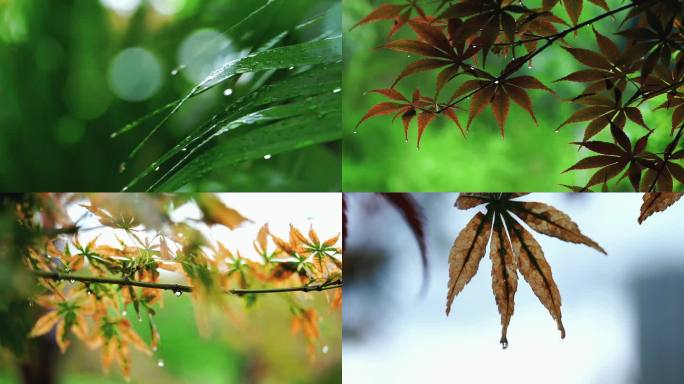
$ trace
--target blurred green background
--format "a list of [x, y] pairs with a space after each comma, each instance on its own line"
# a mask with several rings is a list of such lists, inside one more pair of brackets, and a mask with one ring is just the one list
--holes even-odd
[[[138, 173], [224, 106], [227, 100], [244, 95], [255, 83], [249, 76], [243, 76], [229, 96], [223, 95], [224, 87], [217, 87], [190, 101], [166, 124], [123, 173], [119, 173], [120, 165], [158, 119], [116, 139], [108, 138], [112, 132], [186, 94], [213, 65], [262, 45], [278, 34], [311, 17], [334, 8], [325, 20], [288, 37], [287, 44], [308, 41], [325, 30], [339, 30], [341, 4], [334, 0], [292, 0], [276, 2], [264, 17], [247, 22], [228, 32], [229, 28], [266, 2], [262, 0], [59, 0], [0, 0], [0, 155], [0, 190], [23, 191], [118, 191]], [[184, 190], [221, 191], [315, 190], [320, 191], [339, 191], [341, 174], [340, 159], [341, 143], [333, 143], [279, 155], [267, 160], [247, 162], [211, 175], [201, 182], [186, 186]], [[188, 65], [173, 76], [174, 70], [183, 64]]]
[[[210, 334], [205, 337], [199, 335], [190, 298], [186, 295], [175, 297], [171, 291], [164, 295], [164, 305], [155, 317], [161, 337], [158, 351], [151, 357], [131, 349], [132, 367], [131, 383], [252, 383], [341, 383], [341, 344], [342, 330], [340, 312], [328, 310], [324, 293], [312, 293], [316, 298], [312, 301], [320, 313], [322, 320], [320, 324], [321, 334], [312, 360], [308, 354], [304, 337], [300, 334], [294, 336], [290, 330], [290, 314], [287, 301], [277, 295], [259, 297], [256, 306], [248, 310], [233, 308], [232, 316], [242, 317], [241, 322], [236, 321], [225, 314], [214, 315]], [[102, 374], [100, 350], [92, 351], [80, 341], [74, 340], [65, 355], [56, 353], [59, 383], [71, 384], [100, 383], [125, 383], [117, 365], [113, 364], [108, 375]], [[20, 376], [12, 356], [0, 349], [0, 383], [21, 383]], [[138, 323], [131, 307], [128, 318], [145, 341], [149, 342], [149, 328], [146, 321]]]
[[[584, 84], [554, 81], [572, 72], [586, 68], [558, 45], [550, 48], [535, 58], [531, 68], [522, 68], [520, 75], [532, 75], [557, 92], [559, 98], [542, 91], [528, 91], [540, 126], [536, 127], [527, 113], [512, 102], [506, 128], [506, 137], [503, 141], [489, 106], [473, 123], [468, 137], [465, 141], [454, 124], [440, 119], [427, 128], [423, 136], [420, 151], [416, 149], [417, 128], [414, 120], [409, 136], [409, 142], [405, 143], [401, 121], [391, 123], [392, 116], [377, 117], [365, 122], [354, 135], [354, 126], [374, 104], [385, 100], [380, 95], [363, 95], [370, 90], [388, 87], [405, 66], [417, 59], [387, 50], [373, 50], [386, 41], [391, 21], [362, 26], [350, 31], [351, 27], [384, 1], [356, 0], [343, 2], [343, 19], [345, 67], [343, 78], [344, 95], [343, 100], [344, 119], [343, 188], [347, 191], [568, 191], [563, 185], [585, 185], [593, 173], [589, 170], [560, 174], [582, 158], [589, 156], [589, 150], [577, 151], [577, 147], [568, 143], [581, 140], [585, 125], [575, 124], [564, 127], [559, 133], [553, 133], [579, 106], [559, 100], [573, 98], [582, 92]], [[646, 123], [657, 130], [649, 142], [649, 150], [660, 153], [670, 141], [671, 112], [652, 111], [664, 98], [650, 101], [642, 110]], [[423, 94], [433, 95], [437, 70], [409, 77], [398, 84], [397, 90], [409, 96], [419, 86]], [[575, 36], [568, 36], [567, 41], [574, 46], [595, 49], [595, 40], [591, 28], [584, 28]], [[610, 37], [622, 19], [618, 16], [617, 21], [608, 17], [595, 25], [598, 31]], [[490, 54], [486, 70], [497, 74], [502, 67], [502, 59]], [[585, 20], [603, 11], [586, 0], [581, 20]], [[626, 130], [631, 139], [640, 137], [647, 131], [631, 123]], [[464, 80], [457, 80], [441, 94], [447, 98]], [[629, 184], [623, 181], [616, 187], [611, 183], [609, 188], [620, 191], [629, 191]], [[407, 28], [394, 38], [414, 38], [411, 30]], [[462, 104], [466, 111], [457, 112], [462, 123], [466, 124], [468, 104]], [[559, 2], [556, 14], [568, 21], [565, 11]], [[610, 141], [610, 135], [607, 129], [595, 139]], [[542, 1], [525, 1], [527, 7], [537, 7]], [[621, 5], [622, 1], [608, 1], [610, 8]], [[437, 3], [428, 1], [424, 9], [429, 10]]]

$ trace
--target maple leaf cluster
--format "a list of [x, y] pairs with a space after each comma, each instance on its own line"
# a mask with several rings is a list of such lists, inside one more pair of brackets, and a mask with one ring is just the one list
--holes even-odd
[[485, 205], [486, 213], [478, 212], [461, 231], [455, 240], [449, 255], [449, 277], [446, 312], [450, 313], [453, 301], [477, 272], [479, 264], [486, 252], [488, 242], [492, 268], [492, 286], [497, 306], [501, 316], [502, 333], [500, 342], [505, 349], [508, 345], [507, 331], [514, 309], [514, 299], [518, 284], [518, 271], [522, 275], [556, 322], [562, 338], [566, 336], [561, 317], [561, 296], [552, 274], [551, 268], [540, 245], [521, 223], [525, 224], [535, 231], [567, 242], [586, 245], [602, 253], [606, 253], [600, 245], [582, 233], [579, 228], [568, 215], [549, 205], [538, 202], [526, 202], [514, 200], [526, 194], [520, 193], [464, 193], [459, 195], [455, 205], [459, 209], [466, 210]]
[[[678, 162], [684, 159], [684, 150], [678, 150], [684, 128], [684, 55], [681, 50], [684, 39], [682, 3], [676, 0], [640, 0], [626, 3], [611, 9], [604, 0], [588, 1], [605, 12], [585, 21], [581, 16], [587, 2], [580, 0], [544, 0], [539, 8], [532, 8], [517, 0], [445, 0], [436, 5], [433, 1], [407, 0], [402, 3], [383, 3], [358, 22], [354, 27], [385, 20], [394, 21], [387, 41], [381, 48], [420, 57], [400, 72], [390, 87], [371, 91], [391, 100], [374, 105], [356, 126], [375, 116], [391, 115], [402, 120], [407, 141], [411, 123], [417, 119], [419, 148], [425, 129], [437, 119], [445, 115], [466, 136], [473, 120], [490, 106], [503, 138], [512, 101], [526, 111], [534, 123], [538, 125], [529, 91], [542, 91], [555, 95], [554, 91], [532, 76], [518, 74], [520, 70], [535, 57], [556, 44], [585, 67], [558, 80], [587, 84], [582, 93], [568, 100], [582, 107], [555, 130], [570, 124], [587, 123], [582, 141], [573, 144], [599, 154], [583, 160], [567, 170], [597, 169], [586, 185], [568, 187], [573, 190], [586, 190], [599, 184], [608, 189], [608, 181], [628, 178], [635, 191], [673, 191], [674, 182], [684, 183], [684, 169]], [[667, 98], [657, 109], [671, 111], [673, 139], [665, 149], [649, 150], [648, 140], [653, 130], [645, 122], [642, 112], [645, 102], [656, 97]], [[394, 88], [402, 79], [420, 73], [436, 71], [434, 93], [430, 97], [417, 88], [409, 98]], [[567, 36], [589, 26], [593, 28], [597, 49], [577, 48], [568, 43]], [[616, 41], [594, 29], [592, 24], [611, 16], [614, 20]], [[491, 54], [502, 57], [506, 63], [498, 72], [486, 67]], [[595, 141], [591, 139], [609, 126], [613, 142]], [[462, 124], [458, 116], [461, 102], [469, 101], [466, 125]], [[449, 97], [440, 97], [446, 85], [456, 82], [456, 90]], [[633, 145], [626, 130], [645, 129]], [[394, 38], [403, 29], [409, 30], [414, 38]]]
[[[163, 195], [131, 194], [55, 195], [39, 195], [40, 209], [23, 215], [19, 220], [38, 229], [41, 234], [27, 251], [24, 261], [29, 270], [39, 274], [39, 294], [32, 300], [46, 310], [33, 327], [30, 336], [37, 337], [55, 330], [54, 337], [62, 353], [68, 349], [72, 335], [93, 349], [101, 349], [103, 370], [108, 371], [113, 362], [119, 365], [125, 378], [130, 374], [130, 349], [134, 348], [149, 355], [156, 351], [160, 337], [154, 317], [163, 300], [160, 276], [162, 270], [174, 273], [190, 286], [171, 285], [177, 297], [190, 289], [199, 325], [208, 303], [227, 310], [226, 300], [242, 297], [246, 306], [253, 306], [258, 296], [249, 290], [300, 287], [304, 289], [283, 294], [291, 310], [293, 332], [302, 331], [312, 358], [319, 333], [318, 326], [321, 315], [304, 296], [309, 292], [342, 282], [342, 252], [337, 235], [323, 240], [312, 227], [305, 236], [296, 226], [291, 226], [287, 241], [271, 233], [267, 224], [261, 226], [253, 243], [258, 258], [243, 257], [240, 252], [219, 241], [214, 242], [207, 238], [200, 227], [223, 226], [232, 230], [249, 221], [237, 211], [227, 206], [216, 195]], [[72, 220], [67, 211], [79, 205], [97, 218], [102, 227], [95, 228], [101, 234], [86, 243], [81, 240], [83, 234], [78, 221]], [[170, 219], [175, 208], [194, 202], [202, 213], [202, 218], [196, 222], [185, 220], [178, 222]], [[148, 343], [131, 326], [126, 310], [132, 307], [140, 322], [145, 315], [150, 331]], [[341, 288], [324, 291], [331, 310], [340, 311], [342, 296]], [[117, 239], [117, 245], [105, 244], [99, 240], [106, 231]], [[103, 281], [99, 279], [120, 279], [118, 284]], [[242, 289], [234, 298], [225, 294]], [[40, 217], [43, 224], [36, 226], [36, 217]], [[52, 274], [62, 274], [63, 278], [51, 278]], [[54, 228], [45, 228], [47, 222]]]

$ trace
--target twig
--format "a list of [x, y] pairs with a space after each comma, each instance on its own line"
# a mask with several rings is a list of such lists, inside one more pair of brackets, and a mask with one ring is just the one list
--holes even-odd
[[[176, 292], [192, 292], [193, 288], [185, 285], [157, 283], [105, 277], [84, 276], [67, 274], [57, 272], [35, 271], [31, 272], [37, 277], [60, 281], [76, 281], [84, 283], [94, 283], [111, 284], [123, 286], [133, 286], [137, 287], [170, 290]], [[343, 282], [342, 279], [313, 285], [307, 285], [292, 287], [276, 288], [254, 289], [232, 289], [224, 291], [227, 294], [239, 295], [252, 294], [275, 293], [295, 292], [299, 291], [304, 292], [321, 291], [342, 288]]]

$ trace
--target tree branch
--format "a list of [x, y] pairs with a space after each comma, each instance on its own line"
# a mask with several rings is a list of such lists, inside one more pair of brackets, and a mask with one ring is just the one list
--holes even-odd
[[[44, 278], [59, 281], [78, 281], [86, 284], [93, 283], [111, 284], [123, 286], [133, 286], [137, 287], [170, 290], [176, 292], [192, 292], [193, 288], [190, 286], [175, 284], [156, 283], [114, 278], [72, 275], [56, 272], [36, 271], [32, 271], [33, 275], [39, 278]], [[343, 280], [338, 280], [312, 285], [305, 285], [293, 287], [257, 289], [232, 289], [224, 291], [227, 294], [239, 295], [252, 294], [279, 293], [292, 292], [306, 292], [321, 291], [342, 288]]]

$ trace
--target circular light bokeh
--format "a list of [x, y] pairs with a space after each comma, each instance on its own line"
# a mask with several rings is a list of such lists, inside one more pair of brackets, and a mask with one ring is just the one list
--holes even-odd
[[157, 58], [151, 52], [139, 47], [135, 47], [126, 49], [117, 54], [110, 64], [108, 78], [110, 87], [115, 94], [120, 98], [127, 101], [140, 101], [148, 99], [158, 91], [162, 83], [162, 67]]
[[178, 53], [178, 60], [183, 66], [182, 73], [187, 79], [196, 84], [200, 83], [216, 69], [237, 58], [237, 54], [232, 46], [231, 41], [223, 34], [213, 29], [200, 29], [195, 31], [185, 38], [180, 47]]

